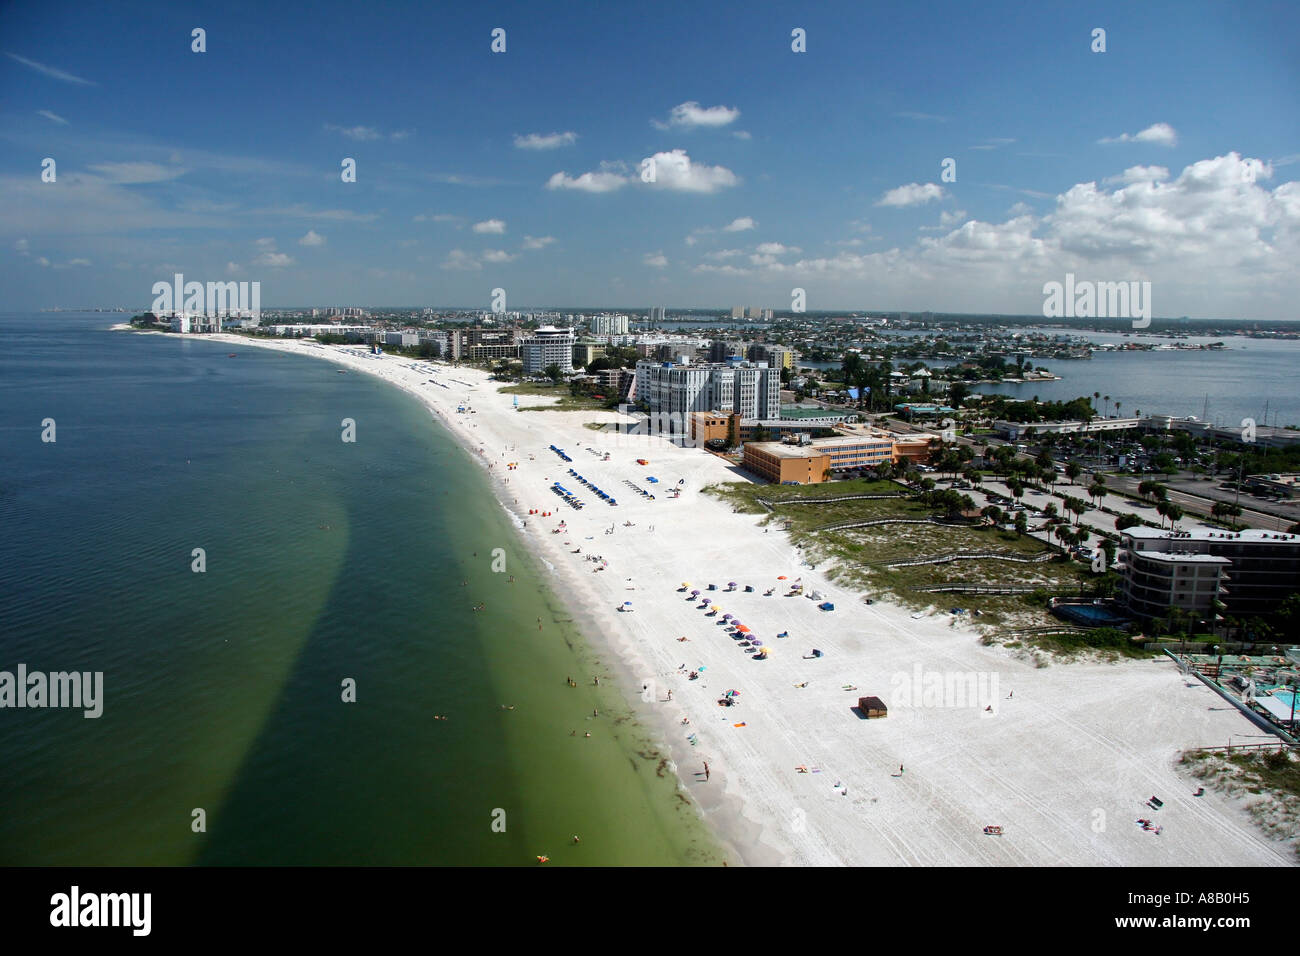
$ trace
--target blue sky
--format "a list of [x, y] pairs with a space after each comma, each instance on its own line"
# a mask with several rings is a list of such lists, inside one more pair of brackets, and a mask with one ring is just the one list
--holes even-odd
[[[1155, 315], [1294, 319], [1300, 287], [1300, 15], [1291, 3], [814, 3], [314, 4], [306, 14], [260, 4], [15, 4], [0, 11], [0, 279], [9, 309], [149, 304], [151, 284], [182, 271], [188, 280], [260, 280], [263, 306], [370, 304], [487, 306], [493, 287], [507, 289], [508, 305], [789, 307], [792, 287], [805, 288], [808, 308], [1039, 313], [1045, 284], [1073, 271], [1081, 280], [1151, 280]], [[206, 53], [191, 53], [192, 28], [206, 29]], [[506, 29], [506, 53], [491, 53], [491, 30]], [[340, 181], [343, 158], [356, 159], [357, 182]], [[793, 28], [806, 30], [807, 53], [791, 52]], [[43, 158], [56, 160], [57, 181], [41, 182]], [[640, 181], [644, 159], [655, 158], [656, 183]], [[1096, 27], [1106, 29], [1106, 53], [1091, 52]], [[942, 180], [943, 159], [956, 160], [956, 181]]]

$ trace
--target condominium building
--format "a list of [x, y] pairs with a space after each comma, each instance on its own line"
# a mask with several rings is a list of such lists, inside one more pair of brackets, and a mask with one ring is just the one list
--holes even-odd
[[481, 326], [464, 328], [455, 328], [446, 330], [445, 346], [441, 349], [442, 357], [449, 360], [500, 358], [516, 358], [519, 354], [514, 330], [509, 328], [485, 328]]
[[523, 361], [523, 370], [525, 374], [541, 374], [552, 364], [558, 365], [563, 371], [568, 372], [572, 369], [573, 348], [576, 340], [572, 329], [562, 329], [551, 326], [543, 326], [523, 338], [520, 344]]
[[575, 366], [586, 367], [598, 357], [605, 355], [607, 347], [604, 343], [588, 340], [579, 340], [573, 346], [572, 358]]
[[776, 344], [756, 343], [748, 349], [746, 354], [749, 361], [764, 362], [773, 367], [778, 368], [792, 369], [794, 362], [794, 352], [790, 347]]
[[736, 412], [743, 420], [777, 418], [780, 414], [780, 377], [778, 369], [746, 364], [680, 364], [639, 361], [637, 365], [637, 398], [650, 412], [677, 416], [684, 429], [688, 414], [695, 412]]
[[625, 315], [602, 315], [593, 316], [590, 320], [590, 331], [596, 335], [608, 335], [612, 334], [621, 335], [629, 333], [629, 317]]
[[602, 390], [608, 398], [617, 397], [621, 400], [627, 400], [631, 392], [633, 383], [635, 379], [635, 374], [631, 369], [617, 368], [601, 370], [596, 373], [597, 379]]
[[1136, 526], [1123, 532], [1118, 567], [1121, 576], [1119, 598], [1131, 612], [1142, 617], [1162, 616], [1172, 607], [1210, 615], [1215, 600], [1223, 602], [1225, 615], [1240, 617], [1272, 613], [1288, 595], [1300, 589], [1300, 535], [1252, 529], [1233, 532], [1200, 527], [1181, 532]]

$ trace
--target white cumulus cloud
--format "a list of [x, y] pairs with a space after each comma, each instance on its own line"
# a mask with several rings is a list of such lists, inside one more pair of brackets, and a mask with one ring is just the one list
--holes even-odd
[[254, 265], [276, 268], [282, 268], [294, 264], [295, 260], [290, 256], [284, 253], [276, 252], [264, 252], [254, 260]]
[[1166, 123], [1160, 122], [1152, 125], [1135, 134], [1124, 133], [1117, 137], [1108, 137], [1098, 140], [1099, 143], [1124, 143], [1128, 142], [1153, 143], [1171, 147], [1177, 145], [1177, 134], [1173, 127]]
[[659, 129], [680, 128], [718, 128], [734, 122], [740, 115], [740, 110], [722, 105], [705, 108], [695, 101], [688, 101], [673, 107], [666, 122], [655, 120], [651, 122]]
[[[712, 193], [738, 184], [740, 179], [730, 170], [721, 166], [712, 166], [693, 162], [685, 150], [676, 149], [671, 151], [657, 153], [652, 157], [655, 181], [646, 185], [658, 188], [686, 192]], [[642, 168], [646, 168], [643, 160]]]
[[571, 131], [565, 132], [554, 132], [547, 134], [532, 133], [525, 135], [515, 134], [514, 139], [514, 146], [519, 149], [539, 151], [551, 150], [575, 144], [579, 134]]
[[922, 184], [912, 183], [887, 191], [875, 205], [879, 206], [904, 207], [922, 204], [943, 198], [945, 194], [943, 188], [933, 183]]
[[482, 266], [471, 254], [459, 249], [453, 249], [440, 267], [445, 270], [466, 271], [476, 271], [481, 270]]
[[326, 241], [324, 237], [313, 230], [309, 230], [306, 234], [299, 239], [298, 243], [303, 246], [314, 247], [324, 245]]
[[575, 177], [570, 177], [564, 170], [553, 174], [546, 184], [547, 189], [556, 190], [561, 189], [582, 191], [594, 193], [603, 193], [615, 191], [628, 184], [629, 178], [616, 172], [605, 170], [587, 172]]
[[506, 223], [498, 219], [491, 219], [476, 223], [472, 227], [472, 231], [479, 234], [491, 234], [500, 235], [506, 233]]

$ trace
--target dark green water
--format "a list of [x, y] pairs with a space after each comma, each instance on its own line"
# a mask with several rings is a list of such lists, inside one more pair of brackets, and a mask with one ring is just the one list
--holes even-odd
[[[78, 710], [0, 709], [0, 864], [532, 864], [543, 853], [555, 864], [664, 865], [719, 862], [723, 857], [615, 690], [590, 685], [598, 666], [521, 545], [478, 468], [413, 399], [365, 375], [339, 375], [332, 364], [257, 349], [107, 331], [111, 316], [0, 316], [0, 669], [103, 671], [104, 716], [86, 720]], [[356, 420], [356, 443], [340, 441], [343, 418]], [[46, 417], [56, 420], [57, 442], [39, 440]], [[206, 572], [191, 571], [193, 548], [206, 551]], [[346, 678], [356, 680], [357, 702], [340, 700]], [[193, 809], [206, 811], [207, 832], [192, 831]], [[505, 549], [506, 572], [492, 571], [494, 548]], [[497, 810], [504, 811], [505, 832], [492, 829]]]

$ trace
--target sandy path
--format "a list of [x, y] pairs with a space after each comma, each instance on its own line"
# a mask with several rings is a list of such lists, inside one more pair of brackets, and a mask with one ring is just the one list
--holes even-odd
[[[698, 492], [702, 485], [738, 478], [720, 458], [653, 439], [594, 432], [584, 422], [618, 419], [613, 412], [516, 412], [483, 372], [351, 349], [223, 335], [203, 339], [312, 355], [376, 375], [419, 397], [490, 469], [502, 504], [523, 514], [524, 537], [555, 570], [558, 594], [619, 654], [632, 699], [650, 679], [653, 701], [640, 707], [660, 729], [682, 779], [709, 819], [747, 862], [827, 865], [1288, 865], [1291, 851], [1256, 830], [1241, 803], [1212, 793], [1193, 799], [1194, 782], [1174, 769], [1179, 749], [1253, 738], [1258, 730], [1201, 684], [1185, 680], [1170, 661], [1035, 666], [1004, 649], [986, 647], [942, 609], [920, 619], [881, 601], [869, 607], [802, 564], [784, 533], [757, 528], [757, 519]], [[755, 586], [754, 593], [709, 593], [716, 603], [751, 627], [771, 650], [771, 658], [757, 662], [677, 589], [682, 581], [723, 586], [730, 580]], [[981, 679], [989, 700], [903, 703], [920, 667], [920, 679]], [[780, 574], [821, 591], [837, 608], [825, 613], [806, 598], [762, 595]], [[850, 709], [860, 695], [879, 695], [891, 706], [888, 719], [862, 721]], [[567, 474], [570, 467], [619, 499], [617, 508], [598, 501]], [[547, 489], [554, 480], [581, 494], [588, 506], [575, 512]], [[651, 502], [629, 491], [623, 480], [665, 491]], [[716, 701], [728, 688], [740, 691], [739, 706], [722, 708]], [[1134, 825], [1139, 816], [1165, 825], [1160, 836]], [[1166, 802], [1158, 813], [1143, 805], [1154, 794]], [[549, 519], [526, 516], [529, 507], [555, 511]], [[986, 823], [1004, 826], [1003, 837], [983, 835]], [[605, 572], [586, 559], [592, 551], [607, 559]], [[567, 450], [569, 464], [547, 449], [551, 442]], [[587, 445], [612, 454], [608, 463], [585, 450]], [[627, 598], [634, 601], [632, 614], [613, 610]], [[679, 665], [704, 670], [690, 682]], [[826, 652], [820, 660], [803, 659], [814, 646]], [[712, 774], [706, 784], [698, 773], [707, 759]], [[665, 495], [684, 478], [679, 500]], [[569, 532], [550, 534], [563, 518]], [[456, 413], [463, 400], [474, 413]]]

